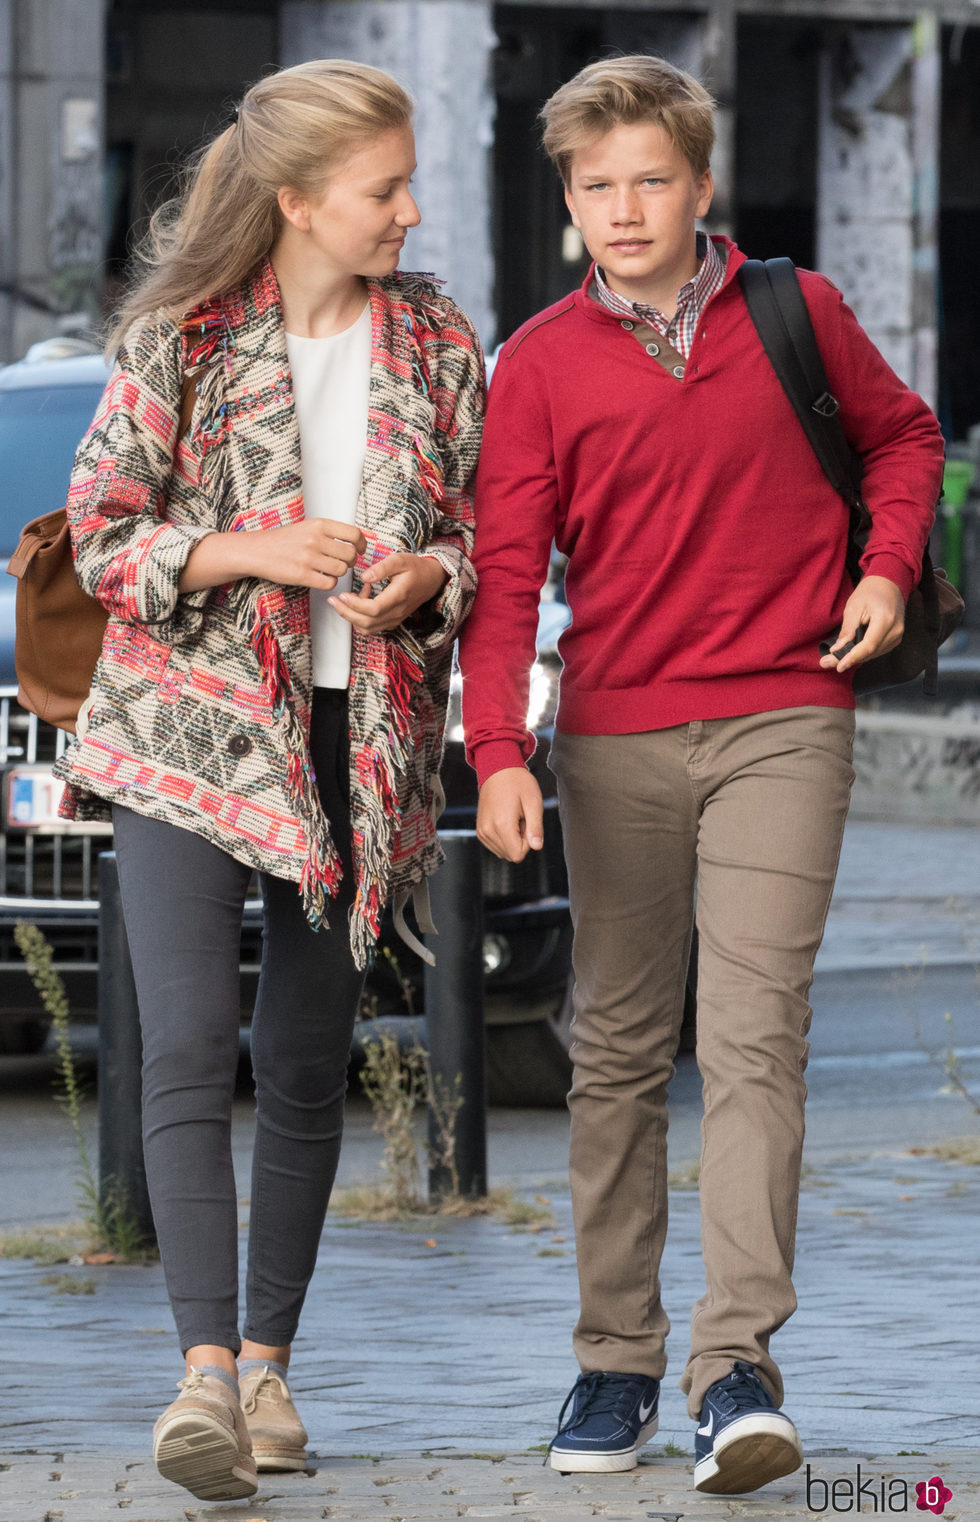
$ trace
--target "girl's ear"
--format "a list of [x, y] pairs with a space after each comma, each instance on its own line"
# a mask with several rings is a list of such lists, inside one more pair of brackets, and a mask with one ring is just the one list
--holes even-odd
[[285, 219], [300, 232], [310, 231], [310, 211], [308, 199], [303, 193], [288, 187], [281, 187], [277, 194], [278, 205]]

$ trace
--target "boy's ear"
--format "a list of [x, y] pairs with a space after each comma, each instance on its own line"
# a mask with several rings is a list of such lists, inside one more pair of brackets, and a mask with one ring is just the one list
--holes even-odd
[[698, 183], [698, 199], [695, 214], [698, 219], [705, 216], [710, 206], [714, 192], [714, 183], [710, 169], [705, 172]]
[[580, 224], [571, 193], [567, 185], [564, 187], [564, 195], [566, 206], [569, 212], [573, 225], [580, 230]]

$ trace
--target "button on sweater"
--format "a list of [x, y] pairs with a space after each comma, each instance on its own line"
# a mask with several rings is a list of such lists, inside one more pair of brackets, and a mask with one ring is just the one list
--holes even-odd
[[[480, 590], [461, 640], [467, 749], [481, 782], [502, 767], [521, 765], [535, 748], [525, 723], [529, 671], [534, 659], [538, 600], [553, 542], [569, 558], [565, 585], [573, 622], [560, 641], [563, 667], [557, 725], [567, 733], [618, 734], [796, 706], [853, 707], [850, 677], [819, 669], [819, 641], [837, 626], [851, 588], [843, 565], [848, 526], [846, 507], [827, 482], [756, 333], [734, 274], [745, 256], [729, 243], [725, 283], [703, 312], [682, 379], [650, 357], [614, 314], [589, 298], [590, 271], [582, 288], [525, 324], [504, 346], [494, 373], [477, 485], [476, 563]], [[917, 579], [941, 478], [944, 445], [932, 411], [892, 372], [829, 280], [801, 270], [801, 283], [847, 435], [864, 459], [864, 493], [875, 524], [862, 563], [864, 573], [888, 577], [907, 595]]]

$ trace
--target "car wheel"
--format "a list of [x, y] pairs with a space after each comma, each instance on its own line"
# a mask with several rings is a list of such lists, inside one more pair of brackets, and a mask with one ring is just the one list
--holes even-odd
[[539, 1020], [531, 1022], [488, 1026], [487, 1034], [487, 1070], [489, 1103], [502, 1106], [552, 1108], [564, 1106], [571, 1083], [572, 1065], [554, 1022]]
[[0, 1020], [0, 1055], [6, 1056], [17, 1055], [32, 1055], [41, 1051], [45, 1045], [50, 1031], [51, 1022], [43, 1017], [14, 1020]]

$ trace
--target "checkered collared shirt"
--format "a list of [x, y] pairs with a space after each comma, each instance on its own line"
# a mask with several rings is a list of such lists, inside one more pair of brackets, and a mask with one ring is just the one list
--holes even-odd
[[601, 303], [616, 315], [638, 318], [652, 326], [687, 360], [690, 354], [698, 324], [710, 297], [720, 290], [725, 278], [726, 264], [724, 255], [705, 233], [697, 232], [696, 254], [702, 262], [698, 273], [679, 290], [676, 312], [669, 318], [657, 308], [640, 302], [631, 302], [610, 289], [600, 268], [595, 268], [595, 290]]

